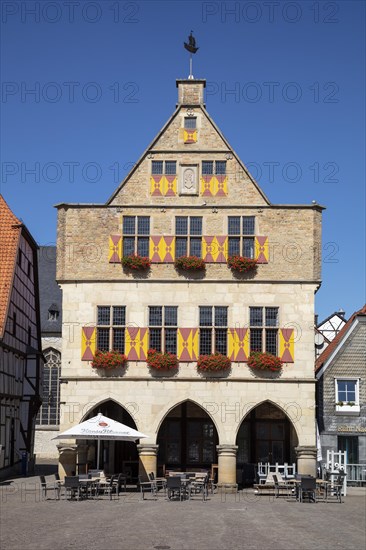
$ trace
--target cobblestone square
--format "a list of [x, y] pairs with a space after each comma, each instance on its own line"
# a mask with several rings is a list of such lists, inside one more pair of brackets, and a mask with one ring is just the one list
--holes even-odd
[[361, 550], [365, 548], [365, 488], [350, 488], [343, 504], [333, 502], [301, 503], [267, 495], [255, 495], [252, 489], [247, 489], [236, 494], [210, 494], [206, 502], [196, 499], [188, 501], [167, 501], [160, 492], [157, 500], [142, 500], [139, 493], [129, 491], [110, 501], [107, 496], [94, 500], [69, 501], [64, 499], [54, 500], [50, 491], [47, 500], [41, 500], [39, 477], [17, 478], [0, 484], [1, 511], [0, 530], [0, 546], [2, 550], [38, 549], [53, 550], [68, 548], [79, 550], [109, 549], [138, 550], [206, 550], [263, 549], [290, 550], [297, 549], [312, 550], [343, 549]]

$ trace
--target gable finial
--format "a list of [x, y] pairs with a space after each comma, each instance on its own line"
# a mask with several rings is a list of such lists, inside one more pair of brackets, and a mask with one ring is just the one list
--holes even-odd
[[193, 31], [191, 29], [191, 32], [188, 38], [188, 43], [184, 41], [184, 48], [188, 51], [190, 52], [190, 73], [188, 78], [190, 79], [194, 79], [192, 72], [192, 54], [194, 54], [198, 51], [199, 47], [196, 46], [196, 41], [193, 35]]

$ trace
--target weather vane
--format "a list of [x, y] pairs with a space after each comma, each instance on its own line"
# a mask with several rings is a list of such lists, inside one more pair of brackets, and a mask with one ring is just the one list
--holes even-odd
[[192, 54], [195, 54], [198, 50], [199, 49], [196, 45], [196, 41], [193, 35], [193, 31], [192, 30], [188, 38], [188, 43], [184, 42], [184, 46], [186, 50], [190, 52], [190, 73], [188, 78], [190, 79], [194, 79], [192, 72]]

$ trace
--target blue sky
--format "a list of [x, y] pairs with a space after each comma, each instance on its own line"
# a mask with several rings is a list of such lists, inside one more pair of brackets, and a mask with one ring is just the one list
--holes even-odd
[[188, 56], [182, 45], [190, 30], [194, 30], [200, 49], [194, 60], [194, 77], [207, 79], [207, 110], [273, 203], [310, 204], [313, 199], [327, 207], [323, 219], [323, 284], [316, 297], [316, 309], [321, 319], [342, 306], [349, 315], [365, 303], [365, 186], [364, 182], [365, 122], [364, 102], [365, 86], [365, 4], [361, 2], [274, 2], [84, 1], [48, 2], [2, 1], [2, 7], [1, 192], [13, 210], [25, 223], [39, 244], [56, 243], [56, 211], [52, 206], [59, 202], [105, 202], [174, 110], [176, 101], [175, 78], [188, 77]]

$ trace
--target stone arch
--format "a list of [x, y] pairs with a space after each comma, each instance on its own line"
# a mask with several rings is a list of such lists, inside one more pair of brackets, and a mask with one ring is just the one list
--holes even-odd
[[236, 435], [237, 455], [236, 465], [238, 473], [238, 482], [244, 485], [249, 485], [255, 482], [258, 475], [258, 463], [288, 465], [296, 464], [296, 449], [299, 444], [298, 431], [296, 427], [299, 411], [290, 414], [288, 409], [269, 399], [265, 399], [257, 403], [250, 404], [237, 427]]
[[193, 399], [185, 399], [167, 406], [157, 425], [156, 434], [156, 439], [158, 446], [158, 455], [157, 460], [159, 473], [166, 470], [196, 471], [201, 469], [206, 470], [211, 469], [212, 465], [217, 463], [217, 447], [219, 439], [218, 432], [214, 419], [202, 405]]
[[[250, 407], [245, 409], [245, 412], [239, 422], [236, 430], [235, 437], [237, 437], [240, 427], [242, 423], [249, 414], [255, 409], [263, 404], [268, 403], [274, 406], [283, 412], [291, 423], [296, 434], [298, 442], [300, 440], [301, 430], [301, 426], [299, 422], [301, 414], [301, 408], [296, 402], [291, 402], [287, 404], [286, 408], [281, 404], [270, 399], [265, 399], [256, 403], [249, 403]], [[291, 417], [288, 411], [290, 405], [293, 405], [293, 409], [290, 409], [294, 411]]]
[[89, 402], [85, 405], [83, 409], [82, 418], [80, 421], [81, 422], [87, 419], [93, 411], [97, 414], [99, 408], [103, 407], [103, 404], [109, 401], [114, 403], [126, 411], [132, 419], [135, 425], [135, 429], [139, 429], [137, 426], [137, 422], [136, 415], [137, 411], [133, 405], [137, 404], [133, 402], [121, 403], [117, 397], [110, 393], [98, 397], [98, 401]]
[[172, 411], [181, 404], [190, 402], [199, 407], [209, 416], [215, 427], [217, 431], [218, 435], [220, 434], [218, 425], [216, 421], [207, 409], [200, 403], [196, 400], [191, 398], [187, 398], [179, 401], [176, 401], [167, 405], [157, 420], [154, 426], [154, 430], [155, 434], [158, 434], [160, 428], [163, 422], [169, 414]]
[[[100, 467], [109, 473], [125, 473], [129, 480], [133, 481], [137, 480], [138, 474], [138, 453], [136, 443], [128, 441], [107, 441], [100, 441], [99, 460]], [[111, 397], [104, 397], [90, 407], [87, 412], [83, 415], [83, 421], [96, 415], [100, 412], [105, 416], [122, 423], [134, 429], [138, 429], [134, 419], [125, 406], [116, 399]], [[97, 450], [98, 448], [96, 440], [88, 440], [85, 442], [81, 440], [77, 441], [79, 448], [83, 448], [84, 460], [89, 469], [96, 467], [97, 461]], [[79, 457], [79, 462], [82, 462]]]

